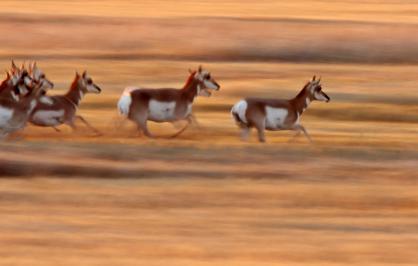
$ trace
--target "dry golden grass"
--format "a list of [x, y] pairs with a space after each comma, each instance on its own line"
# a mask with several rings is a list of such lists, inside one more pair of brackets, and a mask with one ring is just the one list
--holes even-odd
[[[11, 57], [28, 60], [37, 59], [40, 66], [57, 86], [51, 94], [64, 93], [76, 72], [86, 69], [103, 90], [102, 95], [86, 95], [78, 112], [104, 133], [99, 138], [82, 128], [77, 133], [63, 126], [61, 132], [32, 126], [0, 143], [0, 265], [274, 265], [417, 265], [418, 219], [418, 93], [416, 82], [418, 70], [417, 5], [415, 1], [292, 1], [151, 1], [5, 1], [0, 1], [0, 66], [7, 68]], [[203, 62], [223, 87], [211, 97], [197, 99], [194, 110], [201, 127], [192, 127], [175, 140], [138, 138], [132, 124], [121, 125], [115, 106], [121, 91], [128, 85], [181, 87], [190, 69]], [[268, 132], [266, 144], [258, 144], [254, 135], [248, 143], [239, 140], [238, 131], [229, 114], [230, 106], [240, 98], [250, 96], [291, 98], [313, 74], [323, 76], [323, 89], [332, 97], [331, 103], [313, 103], [301, 119], [315, 142], [311, 145], [302, 137], [291, 142], [291, 132]], [[151, 130], [157, 135], [167, 135], [176, 131], [171, 125], [151, 124]]]

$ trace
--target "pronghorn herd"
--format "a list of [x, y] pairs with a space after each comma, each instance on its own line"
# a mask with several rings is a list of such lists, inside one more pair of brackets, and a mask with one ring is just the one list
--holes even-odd
[[[77, 114], [77, 110], [83, 97], [87, 93], [100, 93], [101, 89], [84, 70], [83, 74], [76, 73], [73, 81], [66, 94], [50, 96], [46, 93], [55, 86], [46, 76], [36, 63], [30, 64], [27, 69], [23, 64], [19, 69], [12, 60], [11, 68], [6, 73], [6, 79], [0, 84], [0, 137], [4, 137], [25, 127], [28, 122], [36, 126], [49, 127], [59, 131], [58, 126], [65, 124], [76, 130], [75, 120], [79, 120], [97, 134], [101, 133], [92, 126], [81, 116]], [[195, 118], [192, 112], [192, 107], [194, 100], [197, 96], [211, 96], [212, 91], [217, 91], [221, 88], [209, 71], [200, 68], [191, 72], [182, 89], [164, 88], [157, 89], [134, 87], [127, 87], [123, 92], [117, 104], [120, 113], [136, 124], [138, 131], [143, 133], [148, 137], [154, 137], [147, 128], [147, 121], [162, 122], [169, 122], [186, 121], [187, 125], [171, 137], [175, 137], [182, 133]], [[241, 100], [233, 106], [231, 112], [235, 121], [242, 131], [242, 138], [247, 139], [251, 128], [257, 128], [259, 142], [265, 142], [265, 130], [293, 130], [299, 134], [303, 132], [306, 137], [311, 140], [306, 130], [300, 122], [301, 116], [313, 100], [329, 102], [330, 98], [322, 90], [320, 79], [314, 78], [307, 83], [295, 98], [289, 100], [254, 98], [248, 98]]]

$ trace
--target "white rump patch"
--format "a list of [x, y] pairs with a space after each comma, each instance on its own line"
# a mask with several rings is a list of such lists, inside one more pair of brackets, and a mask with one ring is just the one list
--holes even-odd
[[154, 100], [150, 100], [149, 104], [149, 108], [148, 119], [152, 121], [159, 122], [171, 121], [176, 120], [175, 113], [176, 102], [175, 101], [171, 102], [163, 102]]
[[35, 123], [40, 125], [49, 126], [55, 126], [60, 125], [64, 118], [64, 110], [40, 110], [36, 112], [33, 115], [31, 120]]
[[266, 106], [266, 128], [277, 129], [281, 128], [284, 126], [285, 120], [288, 114], [288, 110], [283, 108], [275, 108], [268, 106]]
[[[248, 123], [246, 116], [246, 112], [248, 105], [246, 101], [245, 100], [241, 100], [232, 107], [231, 113], [238, 115], [238, 116], [242, 122], [247, 123]], [[235, 121], [238, 122], [240, 121]]]
[[121, 115], [127, 116], [129, 115], [130, 107], [132, 101], [131, 92], [134, 90], [139, 89], [136, 87], [127, 87], [123, 92], [118, 102], [118, 108]]
[[7, 126], [9, 122], [13, 115], [13, 109], [11, 109], [0, 106], [0, 128], [3, 127]]

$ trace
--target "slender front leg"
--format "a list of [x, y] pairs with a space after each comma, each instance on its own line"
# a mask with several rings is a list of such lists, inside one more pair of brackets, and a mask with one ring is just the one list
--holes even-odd
[[309, 141], [311, 144], [312, 142], [312, 140], [307, 131], [304, 127], [305, 126], [298, 124], [300, 125], [296, 125], [291, 129], [296, 130], [297, 130], [300, 135], [300, 132], [301, 130]]
[[98, 130], [89, 124], [82, 116], [78, 115], [75, 117], [77, 118], [83, 122], [89, 129], [93, 131], [98, 135], [102, 135], [102, 133]]
[[196, 116], [192, 113], [190, 114], [188, 119], [190, 119], [190, 124], [194, 125], [199, 128], [201, 127], [201, 126], [197, 119], [196, 120]]
[[181, 130], [174, 134], [169, 137], [170, 138], [174, 138], [178, 136], [186, 130], [191, 123], [191, 120], [189, 116], [186, 121], [187, 121], [187, 123]]
[[52, 128], [57, 132], [61, 132], [61, 130], [54, 126]]

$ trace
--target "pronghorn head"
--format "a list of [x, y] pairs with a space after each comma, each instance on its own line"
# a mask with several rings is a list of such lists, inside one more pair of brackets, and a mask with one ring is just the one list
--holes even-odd
[[209, 90], [216, 90], [216, 91], [220, 89], [220, 86], [211, 75], [207, 70], [202, 69], [202, 66], [199, 66], [198, 70], [195, 73], [195, 74], [194, 78], [199, 81], [198, 89], [199, 87], [198, 94], [201, 96], [210, 97], [211, 95], [211, 91]]
[[327, 94], [322, 91], [322, 87], [320, 83], [321, 79], [322, 78], [320, 78], [316, 80], [316, 76], [313, 76], [313, 78], [307, 85], [307, 87], [306, 87], [309, 93], [310, 101], [315, 100], [329, 102], [330, 100], [329, 96]]
[[13, 98], [17, 101], [31, 93], [36, 84], [35, 83], [30, 76], [27, 70], [23, 68], [19, 69], [15, 67], [14, 62], [12, 62], [12, 68], [9, 75], [10, 76], [11, 84], [13, 88], [12, 93], [11, 91]]
[[18, 68], [15, 63], [14, 60], [12, 60], [11, 65], [11, 69], [9, 73], [9, 74], [11, 77], [12, 85], [15, 86], [19, 84], [17, 83], [22, 83], [22, 81], [27, 88], [33, 87], [33, 80], [26, 69], [25, 68], [23, 63], [21, 67], [22, 68]]
[[79, 79], [79, 84], [81, 85], [83, 92], [95, 93], [98, 94], [101, 92], [101, 88], [94, 83], [92, 79], [87, 73], [85, 70], [81, 76], [78, 73], [76, 74]]
[[34, 64], [29, 64], [29, 72], [31, 75], [35, 83], [36, 83], [40, 86], [40, 90], [42, 90], [42, 93], [45, 94], [47, 90], [52, 89], [54, 86], [54, 84], [48, 79], [47, 78], [43, 71], [37, 66], [36, 62], [32, 63]]

